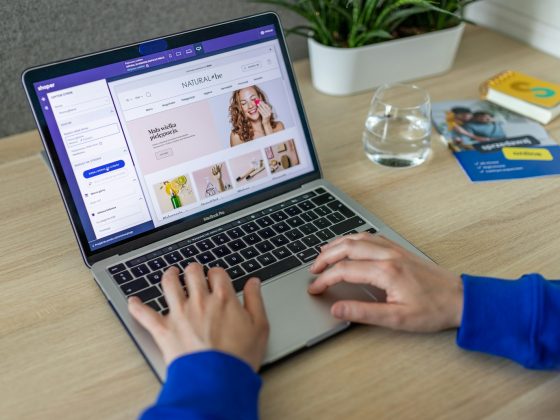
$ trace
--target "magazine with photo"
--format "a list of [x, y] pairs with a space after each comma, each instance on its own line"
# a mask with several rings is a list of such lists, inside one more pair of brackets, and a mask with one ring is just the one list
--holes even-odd
[[432, 117], [434, 126], [446, 142], [472, 182], [504, 180], [553, 175], [560, 174], [560, 146], [552, 139], [540, 124], [486, 101], [474, 100], [435, 102], [432, 107]]

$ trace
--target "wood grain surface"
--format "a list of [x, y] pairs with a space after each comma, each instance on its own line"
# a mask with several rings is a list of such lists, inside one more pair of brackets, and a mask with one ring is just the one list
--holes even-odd
[[[0, 419], [133, 418], [156, 398], [160, 385], [112, 312], [83, 262], [54, 181], [38, 153], [42, 148], [36, 131], [0, 140], [0, 303]], [[307, 60], [294, 64], [325, 177], [376, 214], [440, 264], [456, 272], [515, 278], [526, 272], [540, 272], [551, 278], [560, 278], [560, 181], [555, 177], [477, 184], [471, 183], [436, 134], [432, 135], [433, 154], [427, 163], [412, 169], [387, 169], [372, 164], [362, 152], [361, 133], [372, 91], [349, 97], [329, 97], [312, 89]], [[455, 331], [432, 334], [410, 334], [357, 325], [345, 333], [269, 367], [263, 372], [264, 386], [260, 399], [262, 419], [560, 419], [560, 378], [556, 372], [529, 371], [506, 360], [461, 350], [455, 346]], [[560, 61], [503, 36], [478, 28], [467, 28], [454, 67], [449, 73], [415, 82], [429, 91], [433, 101], [477, 98], [479, 82], [506, 68], [518, 70], [560, 83]], [[560, 120], [545, 127], [555, 139], [560, 138]]]

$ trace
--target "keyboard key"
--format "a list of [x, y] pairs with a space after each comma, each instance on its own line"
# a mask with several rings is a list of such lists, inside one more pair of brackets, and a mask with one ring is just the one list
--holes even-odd
[[162, 271], [156, 271], [147, 275], [146, 274], [146, 279], [152, 284], [156, 284], [160, 282], [161, 282], [163, 274]]
[[229, 243], [229, 247], [230, 246], [232, 250], [237, 251], [247, 247], [247, 244], [241, 239], [236, 239]]
[[243, 258], [238, 253], [234, 253], [232, 254], [227, 256], [223, 259], [230, 265], [233, 266], [238, 264], [242, 262], [243, 260]]
[[248, 275], [242, 277], [232, 282], [236, 291], [236, 292], [240, 292], [243, 288], [247, 280], [252, 277], [258, 277], [263, 282], [278, 275], [282, 274], [302, 264], [296, 257], [292, 256], [272, 264], [271, 264]]
[[314, 260], [318, 254], [318, 251], [314, 248], [310, 248], [308, 249], [303, 251], [296, 254], [299, 259], [304, 262], [308, 262]]
[[160, 307], [157, 301], [158, 300], [152, 300], [146, 303], [144, 303], [148, 306], [149, 306], [156, 311], [159, 312], [161, 308]]
[[287, 237], [286, 239], [286, 236], [282, 234], [279, 234], [271, 239], [271, 241], [274, 245], [278, 247], [287, 244], [289, 241]]
[[298, 205], [302, 210], [307, 211], [315, 207], [316, 207], [314, 203], [309, 200], [307, 200], [298, 204]]
[[256, 221], [257, 224], [262, 228], [264, 228], [270, 226], [274, 224], [274, 221], [268, 216], [264, 216]]
[[246, 259], [250, 259], [255, 257], [260, 254], [259, 253], [254, 246], [253, 246], [240, 250], [240, 254]]
[[303, 213], [300, 215], [298, 216], [300, 217], [306, 222], [310, 222], [318, 218], [319, 217], [314, 211], [310, 210]]
[[280, 222], [273, 225], [274, 230], [278, 233], [283, 233], [289, 230], [291, 228], [284, 222]]
[[286, 221], [290, 226], [294, 228], [302, 225], [305, 223], [303, 219], [298, 216], [296, 216], [291, 218]]
[[168, 305], [164, 296], [162, 296], [157, 299], [159, 304], [163, 310], [168, 308]]
[[165, 268], [168, 264], [161, 258], [157, 258], [147, 263], [148, 265], [153, 271], [158, 270]]
[[190, 245], [181, 249], [180, 252], [187, 258], [196, 256], [199, 252], [199, 251], [194, 245]]
[[108, 268], [108, 270], [110, 274], [116, 274], [125, 270], [126, 270], [126, 266], [122, 263]]
[[303, 238], [302, 241], [307, 247], [312, 247], [322, 242], [313, 234], [312, 234]]
[[302, 232], [298, 229], [296, 228], [289, 231], [285, 234], [288, 239], [292, 241], [302, 238], [304, 236]]
[[372, 234], [376, 234], [377, 233], [377, 229], [376, 229], [372, 227], [372, 228], [367, 229], [366, 232], [368, 232]]
[[344, 216], [337, 212], [327, 215], [328, 220], [335, 224], [338, 223], [343, 222], [341, 221], [345, 220]]
[[287, 219], [288, 217], [284, 212], [280, 210], [280, 211], [274, 213], [270, 216], [274, 221], [279, 222]]
[[316, 236], [323, 241], [327, 241], [335, 237], [334, 233], [328, 229], [323, 229], [316, 233]]
[[121, 289], [127, 296], [137, 292], [148, 287], [150, 285], [149, 284], [144, 278], [140, 278], [127, 283], [123, 285], [121, 285]]
[[349, 218], [355, 216], [355, 213], [339, 201], [335, 201], [327, 204], [327, 206], [333, 210], [333, 211], [337, 211], [341, 213], [345, 218]]
[[356, 216], [334, 225], [329, 228], [337, 235], [340, 235], [348, 231], [356, 228], [361, 226], [365, 224], [365, 221], [360, 218]]
[[329, 207], [325, 206], [320, 206], [322, 207], [315, 208], [314, 211], [317, 215], [322, 216], [326, 216], [331, 213], [332, 213], [332, 211]]
[[290, 251], [284, 246], [281, 247], [276, 249], [272, 251], [271, 251], [275, 258], [276, 258], [279, 260], [286, 258], [291, 255]]
[[114, 280], [119, 284], [121, 284], [129, 281], [133, 279], [133, 277], [130, 272], [126, 271], [124, 271], [113, 275]]
[[260, 236], [256, 233], [252, 233], [243, 237], [244, 240], [247, 244], [252, 245], [253, 245], [261, 241], [262, 240]]
[[245, 271], [246, 270], [247, 272], [251, 272], [261, 268], [261, 265], [254, 259], [252, 259], [241, 263], [241, 265]]
[[319, 195], [326, 193], [326, 190], [324, 188], [320, 187], [316, 189], [315, 188], [314, 192]]
[[268, 227], [264, 228], [257, 232], [261, 238], [266, 239], [272, 238], [272, 237], [276, 235], [276, 233], [272, 228]]
[[272, 250], [274, 247], [272, 243], [270, 241], [266, 240], [255, 245], [256, 248], [262, 253], [264, 253]]
[[170, 264], [174, 264], [179, 262], [183, 260], [184, 259], [180, 252], [179, 251], [175, 251], [168, 254], [164, 255], [164, 259]]
[[332, 194], [326, 193], [327, 194], [323, 194], [316, 197], [311, 198], [311, 200], [315, 205], [319, 206], [330, 202], [335, 200], [335, 198]]
[[248, 234], [255, 232], [258, 230], [259, 230], [259, 226], [254, 222], [250, 222], [241, 226], [242, 229]]
[[149, 273], [150, 271], [146, 264], [141, 264], [131, 268], [131, 273], [132, 273], [134, 277], [141, 277]]
[[209, 251], [207, 251], [200, 254], [196, 257], [198, 261], [199, 262], [203, 265], [206, 265], [211, 262], [215, 260], [217, 258]]
[[144, 302], [154, 299], [160, 296], [162, 294], [156, 286], [152, 286], [152, 287], [143, 290], [133, 295], [138, 297]]
[[219, 246], [213, 250], [213, 253], [219, 257], [223, 257], [231, 253], [232, 251], [227, 246], [223, 245]]
[[237, 239], [242, 237], [245, 233], [239, 227], [235, 227], [235, 228], [229, 230], [225, 233], [232, 239]]
[[317, 231], [318, 230], [316, 226], [315, 225], [311, 223], [307, 223], [299, 228], [304, 235], [308, 235]]
[[324, 229], [328, 227], [332, 224], [327, 218], [323, 217], [314, 221], [313, 224], [319, 228], [320, 229]]
[[257, 257], [257, 261], [264, 266], [269, 265], [277, 261], [275, 257], [269, 252], [266, 253], [258, 256]]
[[217, 259], [207, 264], [207, 265], [209, 268], [214, 267], [220, 267], [225, 269], [229, 267], [229, 265], [222, 259]]
[[290, 207], [289, 207], [284, 210], [286, 214], [287, 214], [290, 216], [294, 216], [303, 212], [302, 211], [298, 206], [294, 205]]
[[206, 251], [211, 249], [215, 246], [213, 242], [209, 239], [205, 239], [196, 243], [197, 248], [201, 251]]
[[211, 239], [212, 239], [212, 241], [218, 245], [222, 245], [230, 241], [230, 239], [225, 233], [221, 233], [221, 234], [213, 236]]
[[240, 277], [245, 274], [246, 274], [244, 270], [239, 266], [235, 266], [226, 270], [226, 271], [229, 275], [231, 278], [233, 280]]
[[300, 241], [298, 240], [291, 243], [287, 244], [287, 248], [294, 253], [297, 253], [305, 249], [307, 247]]

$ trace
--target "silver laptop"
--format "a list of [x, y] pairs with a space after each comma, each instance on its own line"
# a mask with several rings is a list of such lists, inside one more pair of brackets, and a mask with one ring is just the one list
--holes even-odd
[[226, 269], [239, 293], [250, 276], [259, 276], [272, 330], [266, 360], [267, 364], [299, 349], [310, 346], [349, 326], [330, 315], [330, 305], [337, 299], [377, 299], [371, 289], [339, 284], [320, 297], [310, 296], [305, 289], [312, 280], [307, 268], [318, 254], [319, 246], [342, 234], [365, 231], [382, 234], [416, 253], [422, 254], [364, 208], [323, 179], [277, 15], [267, 13], [25, 70], [23, 83], [84, 260], [112, 308], [160, 380], [165, 379], [165, 364], [150, 335], [128, 315], [127, 296], [136, 295], [155, 310], [165, 315], [167, 306], [160, 284], [163, 271], [173, 264], [181, 268], [194, 261]]

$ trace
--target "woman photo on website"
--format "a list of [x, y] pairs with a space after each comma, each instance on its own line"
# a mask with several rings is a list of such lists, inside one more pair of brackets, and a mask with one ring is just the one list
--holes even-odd
[[272, 108], [264, 92], [257, 86], [255, 85], [234, 91], [230, 100], [229, 112], [232, 129], [230, 136], [230, 144], [232, 147], [282, 130], [285, 128], [283, 123], [275, 119]]

